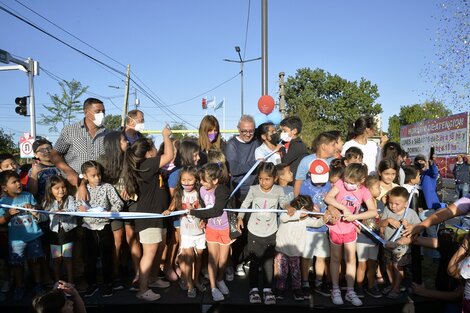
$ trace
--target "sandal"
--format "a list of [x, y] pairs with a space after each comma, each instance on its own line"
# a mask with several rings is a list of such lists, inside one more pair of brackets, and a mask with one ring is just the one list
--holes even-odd
[[136, 296], [139, 299], [147, 301], [155, 301], [161, 298], [160, 294], [155, 293], [150, 289], [149, 289], [143, 293], [137, 293]]

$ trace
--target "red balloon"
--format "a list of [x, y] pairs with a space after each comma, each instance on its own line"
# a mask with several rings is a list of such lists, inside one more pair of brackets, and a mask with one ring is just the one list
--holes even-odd
[[275, 105], [275, 101], [274, 100], [271, 96], [267, 95], [262, 95], [258, 101], [258, 107], [260, 112], [267, 115], [271, 113], [273, 110]]

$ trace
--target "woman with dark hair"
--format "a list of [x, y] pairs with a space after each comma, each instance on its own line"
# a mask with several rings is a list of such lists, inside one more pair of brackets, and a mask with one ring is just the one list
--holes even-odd
[[361, 149], [364, 155], [363, 162], [367, 165], [368, 169], [368, 174], [374, 174], [376, 171], [380, 149], [377, 143], [369, 139], [371, 137], [374, 135], [376, 128], [375, 122], [373, 116], [360, 116], [355, 122], [350, 125], [347, 139], [349, 140], [343, 145], [341, 155], [344, 156], [346, 150], [353, 146], [357, 147]]
[[[103, 142], [105, 154], [100, 157], [99, 161], [102, 165], [104, 169], [104, 174], [103, 181], [112, 184], [115, 188], [125, 204], [124, 211], [127, 211], [131, 201], [125, 189], [122, 173], [125, 152], [129, 147], [129, 142], [121, 131], [112, 131], [106, 135]], [[134, 272], [131, 289], [136, 287], [137, 282], [139, 278], [139, 263], [142, 253], [140, 245], [134, 229], [134, 224], [133, 220], [118, 220], [116, 219], [111, 221], [111, 226], [113, 233], [114, 240], [113, 271], [114, 276], [113, 287], [114, 290], [120, 290], [124, 288], [121, 281], [121, 269], [126, 270], [126, 263], [120, 265], [121, 257], [121, 252], [124, 233], [130, 250]]]
[[456, 188], [457, 193], [459, 199], [460, 198], [469, 193], [470, 175], [470, 165], [468, 161], [468, 158], [462, 155], [458, 155], [456, 158], [456, 162], [452, 171], [454, 176]]
[[281, 163], [281, 157], [279, 153], [275, 153], [267, 159], [264, 158], [274, 151], [279, 151], [280, 148], [283, 147], [280, 143], [280, 137], [275, 128], [274, 124], [271, 122], [267, 122], [261, 124], [257, 127], [256, 136], [261, 145], [255, 150], [255, 158], [258, 160], [262, 160], [268, 162], [274, 163], [276, 165]]
[[403, 154], [403, 150], [399, 143], [392, 142], [386, 142], [382, 149], [382, 159], [389, 159], [394, 161], [398, 164], [396, 169], [397, 173], [394, 183], [398, 184], [402, 187], [405, 181], [405, 173], [401, 166], [400, 165], [402, 164], [403, 160], [402, 156]]
[[225, 154], [226, 146], [225, 142], [220, 134], [220, 130], [219, 123], [216, 117], [212, 115], [206, 115], [201, 121], [199, 128], [198, 144], [200, 148], [200, 160], [198, 165], [202, 165], [207, 163], [207, 153], [211, 150], [215, 149], [220, 150]]
[[[160, 169], [173, 159], [173, 146], [170, 139], [171, 131], [169, 128], [163, 128], [162, 133], [164, 144], [164, 151], [162, 155], [157, 155], [157, 151], [152, 140], [145, 138], [138, 139], [125, 153], [122, 175], [124, 181], [125, 189], [130, 198], [137, 200], [129, 206], [129, 211], [137, 212], [156, 213], [162, 213], [168, 206], [167, 196], [163, 186], [160, 186]], [[149, 301], [154, 301], [160, 298], [160, 295], [153, 292], [149, 287], [159, 287], [163, 286], [161, 279], [150, 284], [149, 280], [153, 264], [159, 264], [161, 257], [157, 252], [161, 242], [165, 242], [165, 232], [163, 219], [137, 219], [135, 222], [135, 229], [139, 234], [139, 239], [142, 244], [143, 252], [139, 265], [139, 290], [137, 293], [137, 298]], [[170, 284], [166, 282], [167, 287]]]

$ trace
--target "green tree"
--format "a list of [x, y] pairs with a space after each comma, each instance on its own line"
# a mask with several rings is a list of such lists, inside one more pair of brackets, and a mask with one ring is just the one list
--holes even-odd
[[13, 136], [5, 133], [3, 129], [1, 127], [0, 129], [0, 153], [7, 153], [14, 154], [12, 155], [18, 154], [18, 147], [13, 140]]
[[[171, 130], [187, 130], [187, 127], [182, 123], [177, 123], [175, 122], [170, 126]], [[173, 133], [172, 136], [179, 139], [182, 139], [187, 136], [186, 134], [178, 133]]]
[[121, 126], [121, 119], [122, 121], [121, 115], [105, 115], [104, 122], [103, 122], [106, 129], [111, 130], [119, 130]]
[[69, 82], [65, 80], [59, 83], [62, 93], [60, 96], [56, 94], [52, 95], [48, 93], [53, 104], [50, 106], [43, 105], [50, 114], [41, 114], [41, 117], [38, 123], [40, 124], [49, 126], [49, 132], [58, 132], [58, 124], [61, 124], [62, 127], [71, 123], [76, 118], [75, 113], [82, 110], [82, 106], [78, 100], [87, 90], [89, 86], [83, 87], [81, 83], [75, 80]]
[[400, 142], [400, 127], [422, 121], [428, 119], [434, 119], [439, 118], [446, 117], [452, 114], [452, 111], [445, 106], [442, 102], [434, 100], [431, 101], [427, 101], [421, 104], [416, 104], [405, 106], [400, 106], [400, 111], [398, 115], [394, 115], [389, 118], [389, 126], [388, 131], [391, 141]]
[[330, 74], [321, 69], [299, 68], [294, 77], [289, 76], [286, 83], [286, 111], [288, 115], [296, 115], [300, 117], [303, 123], [302, 138], [308, 145], [318, 134], [324, 131], [336, 129], [346, 134], [348, 129], [348, 125], [362, 115], [376, 115], [382, 112], [381, 105], [375, 102], [379, 95], [377, 86], [362, 77], [359, 82], [355, 81], [349, 81], [337, 75]]

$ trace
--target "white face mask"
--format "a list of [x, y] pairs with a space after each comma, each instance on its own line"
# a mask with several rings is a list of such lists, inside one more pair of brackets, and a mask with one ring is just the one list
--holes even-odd
[[142, 131], [146, 128], [145, 127], [144, 123], [136, 123], [136, 125], [134, 127], [135, 131]]
[[344, 181], [344, 186], [347, 191], [354, 191], [358, 189], [358, 185], [356, 184], [352, 184], [345, 182]]
[[97, 126], [99, 127], [103, 125], [104, 115], [104, 113], [102, 112], [100, 113], [95, 113], [94, 115], [94, 119], [93, 123]]
[[285, 142], [290, 142], [292, 138], [289, 136], [287, 132], [282, 132], [280, 135], [280, 139]]

